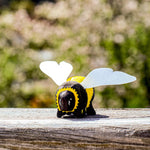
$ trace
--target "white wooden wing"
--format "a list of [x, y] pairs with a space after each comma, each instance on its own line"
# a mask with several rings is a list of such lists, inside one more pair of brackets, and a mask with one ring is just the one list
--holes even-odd
[[41, 63], [39, 67], [40, 67], [41, 71], [43, 72], [51, 78], [52, 78], [55, 83], [59, 86], [64, 82], [66, 81], [71, 72], [73, 68], [72, 65], [64, 61], [60, 62], [59, 64], [55, 61], [45, 61]]
[[89, 73], [81, 83], [81, 85], [85, 88], [91, 88], [99, 86], [108, 85], [116, 85], [123, 84], [135, 81], [136, 79], [137, 78], [126, 73], [119, 71], [113, 71], [112, 69], [108, 68], [97, 68], [99, 69], [95, 69]]

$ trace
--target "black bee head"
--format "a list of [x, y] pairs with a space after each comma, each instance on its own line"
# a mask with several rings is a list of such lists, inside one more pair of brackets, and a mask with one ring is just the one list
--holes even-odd
[[60, 108], [62, 111], [69, 111], [73, 110], [73, 109], [75, 105], [75, 98], [73, 93], [69, 91], [65, 90], [67, 91], [62, 91], [59, 95], [58, 100]]

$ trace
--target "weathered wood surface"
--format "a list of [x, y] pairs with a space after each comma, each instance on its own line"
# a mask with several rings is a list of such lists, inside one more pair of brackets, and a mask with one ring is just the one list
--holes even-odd
[[60, 119], [56, 118], [56, 109], [0, 109], [0, 150], [4, 150], [8, 149], [13, 150], [19, 149], [20, 150], [36, 150], [61, 149], [59, 150], [66, 149], [64, 150], [73, 149], [79, 150], [82, 149], [106, 149], [110, 150], [115, 149], [140, 150], [150, 150], [150, 109], [123, 109], [125, 110], [117, 109], [96, 109], [97, 115], [95, 116], [91, 116], [84, 118], [80, 119], [74, 118], [64, 118]]

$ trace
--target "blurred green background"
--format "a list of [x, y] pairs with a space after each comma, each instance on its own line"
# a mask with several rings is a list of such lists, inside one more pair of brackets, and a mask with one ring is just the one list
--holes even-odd
[[145, 108], [150, 106], [150, 1], [134, 0], [77, 0], [55, 0], [51, 1], [25, 0], [0, 0], [0, 107], [56, 107], [55, 102], [55, 92], [57, 88], [54, 82], [41, 72], [39, 68], [40, 62], [46, 60], [55, 60], [59, 62], [63, 60], [72, 64], [74, 68], [71, 76], [76, 75], [82, 75], [86, 76], [92, 69], [99, 67], [107, 67], [126, 72], [137, 77], [137, 81], [129, 84], [116, 86], [105, 86], [96, 88], [96, 95], [94, 101], [94, 107], [97, 108], [103, 107], [118, 108], [134, 108], [143, 107]]

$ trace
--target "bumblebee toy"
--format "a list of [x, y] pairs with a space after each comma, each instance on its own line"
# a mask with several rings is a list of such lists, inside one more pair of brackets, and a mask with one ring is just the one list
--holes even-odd
[[76, 76], [68, 78], [73, 68], [72, 65], [63, 61], [58, 64], [57, 62], [53, 61], [45, 61], [40, 64], [40, 68], [42, 72], [43, 72], [54, 80], [55, 83], [59, 86], [56, 92], [55, 99], [56, 99], [57, 111], [57, 117], [60, 118], [65, 115], [73, 115], [76, 117], [80, 118], [85, 116], [86, 115], [95, 115], [96, 113], [92, 105], [92, 102], [94, 98], [95, 90], [94, 92], [94, 87], [106, 85], [118, 85], [127, 83], [132, 82], [136, 80], [136, 77], [130, 75], [126, 73], [119, 71], [113, 71], [112, 69], [108, 68], [98, 68], [91, 71], [86, 77], [80, 76]]

